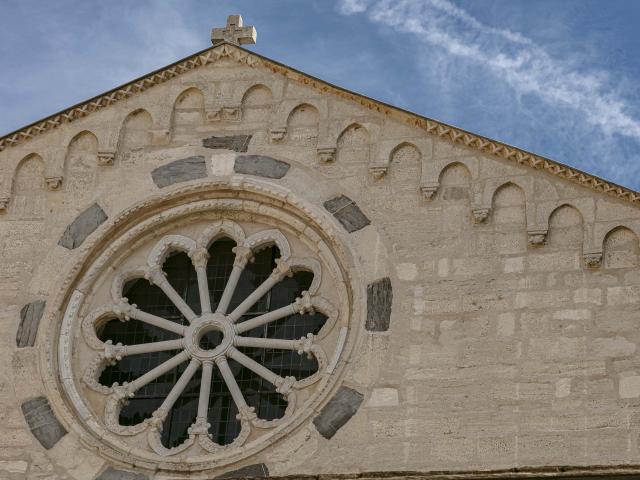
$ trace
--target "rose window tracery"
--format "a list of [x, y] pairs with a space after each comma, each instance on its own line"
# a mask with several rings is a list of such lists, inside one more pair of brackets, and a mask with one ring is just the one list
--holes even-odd
[[248, 235], [238, 223], [220, 219], [191, 236], [175, 233], [167, 234], [149, 248], [145, 256], [132, 254], [123, 267], [113, 268], [106, 287], [110, 301], [94, 307], [82, 318], [82, 336], [85, 347], [78, 348], [78, 355], [87, 359], [81, 380], [92, 393], [86, 396], [108, 431], [124, 439], [142, 440], [157, 455], [169, 457], [191, 452], [199, 455], [236, 449], [285, 424], [305, 407], [328, 374], [329, 355], [335, 356], [337, 334], [334, 325], [340, 310], [320, 290], [332, 288], [331, 281], [323, 281], [323, 264], [296, 242], [295, 250], [279, 229], [261, 228]]

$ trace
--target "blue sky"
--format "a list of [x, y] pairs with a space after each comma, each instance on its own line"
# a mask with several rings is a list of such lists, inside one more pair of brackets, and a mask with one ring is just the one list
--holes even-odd
[[640, 1], [634, 0], [161, 0], [56, 0], [0, 0], [0, 53], [3, 60], [0, 75], [0, 134], [6, 133], [209, 46], [210, 28], [223, 25], [228, 14], [239, 13], [258, 30], [258, 44], [249, 49], [341, 86], [451, 124], [541, 154], [640, 191], [640, 81]]

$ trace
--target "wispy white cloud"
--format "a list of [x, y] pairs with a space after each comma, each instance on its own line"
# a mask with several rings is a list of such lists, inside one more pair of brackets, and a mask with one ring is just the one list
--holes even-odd
[[344, 15], [365, 14], [373, 23], [389, 27], [399, 33], [410, 34], [430, 48], [437, 47], [450, 56], [480, 65], [496, 77], [507, 83], [517, 95], [534, 95], [545, 103], [556, 108], [571, 109], [575, 115], [574, 121], [583, 123], [594, 128], [607, 137], [618, 134], [636, 141], [640, 140], [640, 121], [631, 114], [623, 96], [616, 89], [616, 83], [607, 72], [587, 70], [565, 58], [555, 58], [540, 45], [520, 33], [504, 28], [496, 28], [480, 21], [450, 0], [338, 0], [338, 11]]

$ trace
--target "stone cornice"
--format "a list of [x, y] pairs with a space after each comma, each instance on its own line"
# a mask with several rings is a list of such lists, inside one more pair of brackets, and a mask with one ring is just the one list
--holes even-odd
[[[442, 471], [386, 471], [351, 473], [310, 475], [306, 474], [296, 475], [262, 477], [262, 480], [400, 480], [495, 480], [518, 479], [536, 480], [553, 479], [571, 480], [598, 479], [604, 480], [611, 479], [619, 480], [628, 476], [629, 480], [637, 479], [640, 472], [640, 465], [621, 465], [619, 466], [588, 466], [524, 467], [496, 470]], [[255, 477], [243, 477], [247, 480]], [[240, 476], [235, 480], [243, 480]]]
[[223, 43], [194, 54], [184, 59], [57, 113], [4, 136], [0, 137], [0, 151], [20, 144], [30, 139], [121, 101], [196, 68], [210, 64], [225, 56], [253, 67], [261, 66], [281, 75], [322, 92], [333, 94], [421, 129], [435, 136], [463, 145], [472, 149], [508, 160], [564, 178], [593, 190], [606, 193], [623, 200], [636, 204], [640, 203], [640, 193], [555, 161], [518, 148], [458, 128], [370, 98], [331, 84], [255, 53], [228, 43]]

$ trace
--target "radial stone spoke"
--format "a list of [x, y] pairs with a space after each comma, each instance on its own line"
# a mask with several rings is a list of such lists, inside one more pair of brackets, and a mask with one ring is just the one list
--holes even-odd
[[156, 285], [161, 289], [189, 322], [190, 323], [196, 318], [196, 314], [193, 311], [177, 292], [175, 290], [168, 281], [162, 271], [158, 269], [154, 269], [151, 274], [151, 278]]
[[236, 337], [234, 341], [234, 345], [241, 347], [269, 348], [273, 349], [294, 350], [298, 350], [301, 346], [301, 340], [286, 340], [266, 338], [242, 337]]
[[139, 377], [130, 383], [130, 390], [134, 392], [161, 376], [185, 361], [189, 358], [186, 352], [182, 351], [173, 357], [159, 365], [140, 377]]
[[169, 393], [158, 410], [160, 410], [166, 413], [171, 409], [199, 367], [200, 365], [200, 361], [193, 358], [187, 367]]
[[137, 309], [135, 309], [130, 315], [130, 317], [151, 325], [156, 326], [165, 330], [170, 331], [176, 333], [180, 335], [184, 335], [186, 327], [177, 323], [157, 316], [152, 314], [147, 313]]
[[197, 420], [205, 420], [207, 419], [211, 385], [213, 369], [213, 365], [212, 361], [208, 360], [203, 363], [203, 368], [199, 396], [197, 414]]
[[201, 265], [196, 267], [197, 278], [199, 293], [201, 308], [202, 313], [210, 313], [211, 311], [210, 295], [209, 294], [207, 274], [206, 270], [206, 266]]
[[281, 278], [272, 274], [249, 295], [228, 317], [232, 322], [236, 322], [261, 298], [276, 284], [281, 280]]
[[216, 359], [216, 364], [221, 373], [226, 384], [239, 411], [241, 412], [248, 407], [239, 387], [229, 366], [226, 358], [221, 356]]
[[182, 339], [177, 339], [173, 340], [147, 343], [142, 344], [128, 345], [123, 346], [120, 355], [124, 357], [125, 356], [164, 351], [179, 349], [183, 347]]
[[288, 305], [245, 321], [237, 324], [236, 329], [237, 333], [240, 334], [266, 324], [286, 317], [297, 313], [297, 311], [294, 304]]
[[228, 356], [263, 378], [273, 385], [276, 386], [284, 380], [283, 378], [273, 372], [252, 359], [233, 347], [228, 349]]
[[234, 264], [232, 271], [226, 284], [224, 290], [217, 308], [215, 312], [226, 314], [229, 305], [240, 277], [243, 270], [243, 267]]

